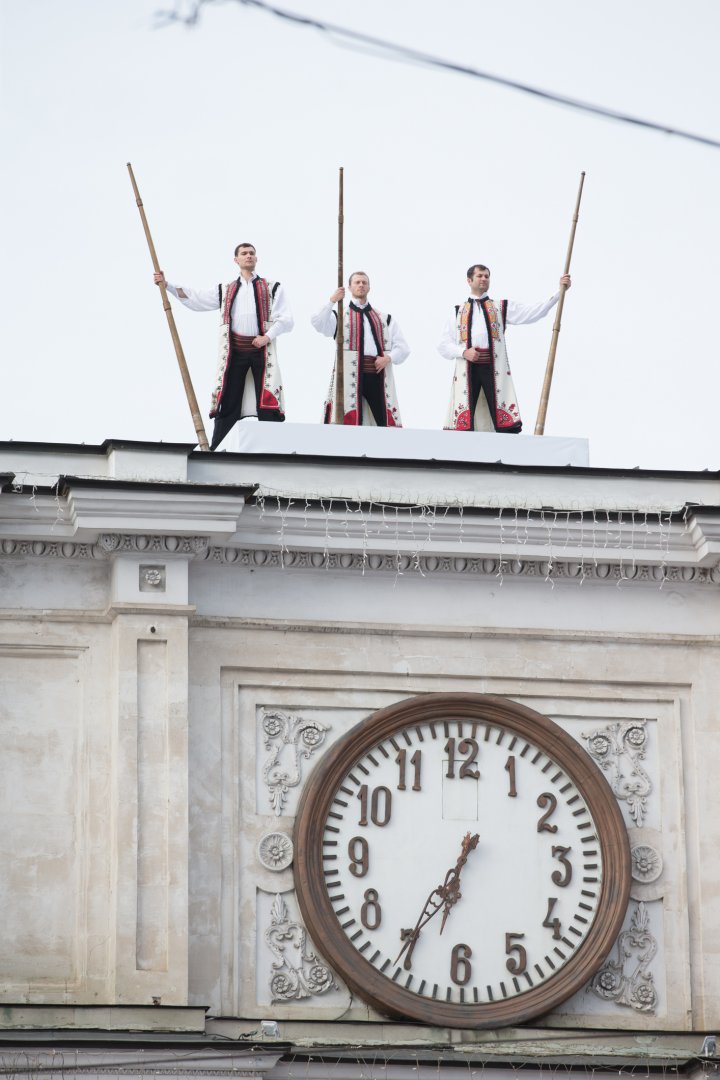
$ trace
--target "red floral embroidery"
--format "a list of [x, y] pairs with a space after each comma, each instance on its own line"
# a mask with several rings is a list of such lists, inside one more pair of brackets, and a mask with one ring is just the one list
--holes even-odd
[[457, 417], [455, 425], [455, 430], [471, 430], [471, 416], [469, 410], [465, 410]]

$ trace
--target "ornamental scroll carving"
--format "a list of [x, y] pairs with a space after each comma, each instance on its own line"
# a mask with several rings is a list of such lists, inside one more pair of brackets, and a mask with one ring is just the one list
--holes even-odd
[[588, 752], [607, 775], [614, 794], [620, 800], [626, 802], [630, 816], [638, 828], [643, 826], [647, 807], [647, 799], [652, 789], [651, 780], [641, 763], [645, 758], [648, 740], [648, 735], [645, 719], [610, 724], [603, 728], [597, 728], [589, 734], [581, 734], [586, 743]]
[[610, 958], [591, 981], [587, 989], [606, 1001], [610, 1001], [644, 1012], [654, 1012], [658, 1000], [652, 972], [648, 969], [658, 949], [657, 941], [650, 931], [648, 911], [644, 903], [640, 902], [633, 913], [629, 929], [620, 934], [617, 941], [615, 956]]
[[271, 908], [271, 925], [265, 933], [265, 940], [274, 957], [271, 965], [270, 992], [272, 1001], [289, 1001], [303, 999], [313, 995], [320, 995], [332, 989], [338, 989], [331, 972], [308, 948], [306, 931], [299, 922], [292, 921], [283, 897], [277, 894]]
[[329, 727], [315, 720], [307, 720], [282, 711], [263, 709], [261, 723], [265, 748], [270, 754], [263, 767], [263, 779], [268, 789], [270, 802], [276, 816], [282, 816], [286, 804], [289, 791], [299, 785], [302, 779], [302, 761], [309, 759], [324, 742]]

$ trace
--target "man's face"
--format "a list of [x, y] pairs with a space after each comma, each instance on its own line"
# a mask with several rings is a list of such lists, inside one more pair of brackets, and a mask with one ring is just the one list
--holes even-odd
[[354, 274], [349, 286], [352, 297], [363, 302], [365, 301], [369, 292], [369, 280], [365, 274]]
[[467, 278], [472, 290], [477, 292], [481, 295], [489, 290], [490, 276], [490, 270], [475, 268], [472, 278]]
[[257, 262], [257, 257], [255, 249], [250, 246], [240, 248], [237, 255], [234, 260], [241, 270], [246, 270], [253, 271]]

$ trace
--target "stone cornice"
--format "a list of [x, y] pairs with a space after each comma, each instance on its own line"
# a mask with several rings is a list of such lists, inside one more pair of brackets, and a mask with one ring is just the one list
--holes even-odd
[[507, 555], [498, 554], [479, 556], [470, 554], [422, 553], [405, 549], [391, 552], [367, 549], [363, 552], [338, 550], [329, 545], [324, 549], [212, 546], [207, 536], [146, 535], [102, 533], [95, 544], [63, 540], [28, 540], [7, 538], [0, 540], [0, 557], [23, 557], [59, 559], [105, 560], [124, 555], [138, 555], [158, 559], [199, 559], [230, 566], [312, 572], [329, 570], [341, 573], [432, 576], [439, 575], [468, 575], [475, 578], [535, 580], [581, 584], [591, 582], [618, 585], [643, 584], [657, 587], [667, 583], [677, 586], [720, 585], [720, 564], [705, 566], [665, 561], [634, 560], [629, 556], [620, 559], [617, 552], [602, 549], [578, 558], [542, 558], [516, 557], [509, 544]]

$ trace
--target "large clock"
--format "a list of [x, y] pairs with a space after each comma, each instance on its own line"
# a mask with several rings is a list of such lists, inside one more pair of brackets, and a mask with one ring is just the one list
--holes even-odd
[[600, 967], [618, 935], [628, 904], [631, 854], [621, 813], [605, 778], [579, 744], [547, 717], [500, 696], [461, 694], [424, 694], [376, 712], [333, 745], [311, 774], [302, 795], [295, 826], [295, 884], [304, 922], [319, 949], [352, 990], [383, 1014], [444, 1026], [479, 1028], [516, 1024], [546, 1013], [576, 992]]

